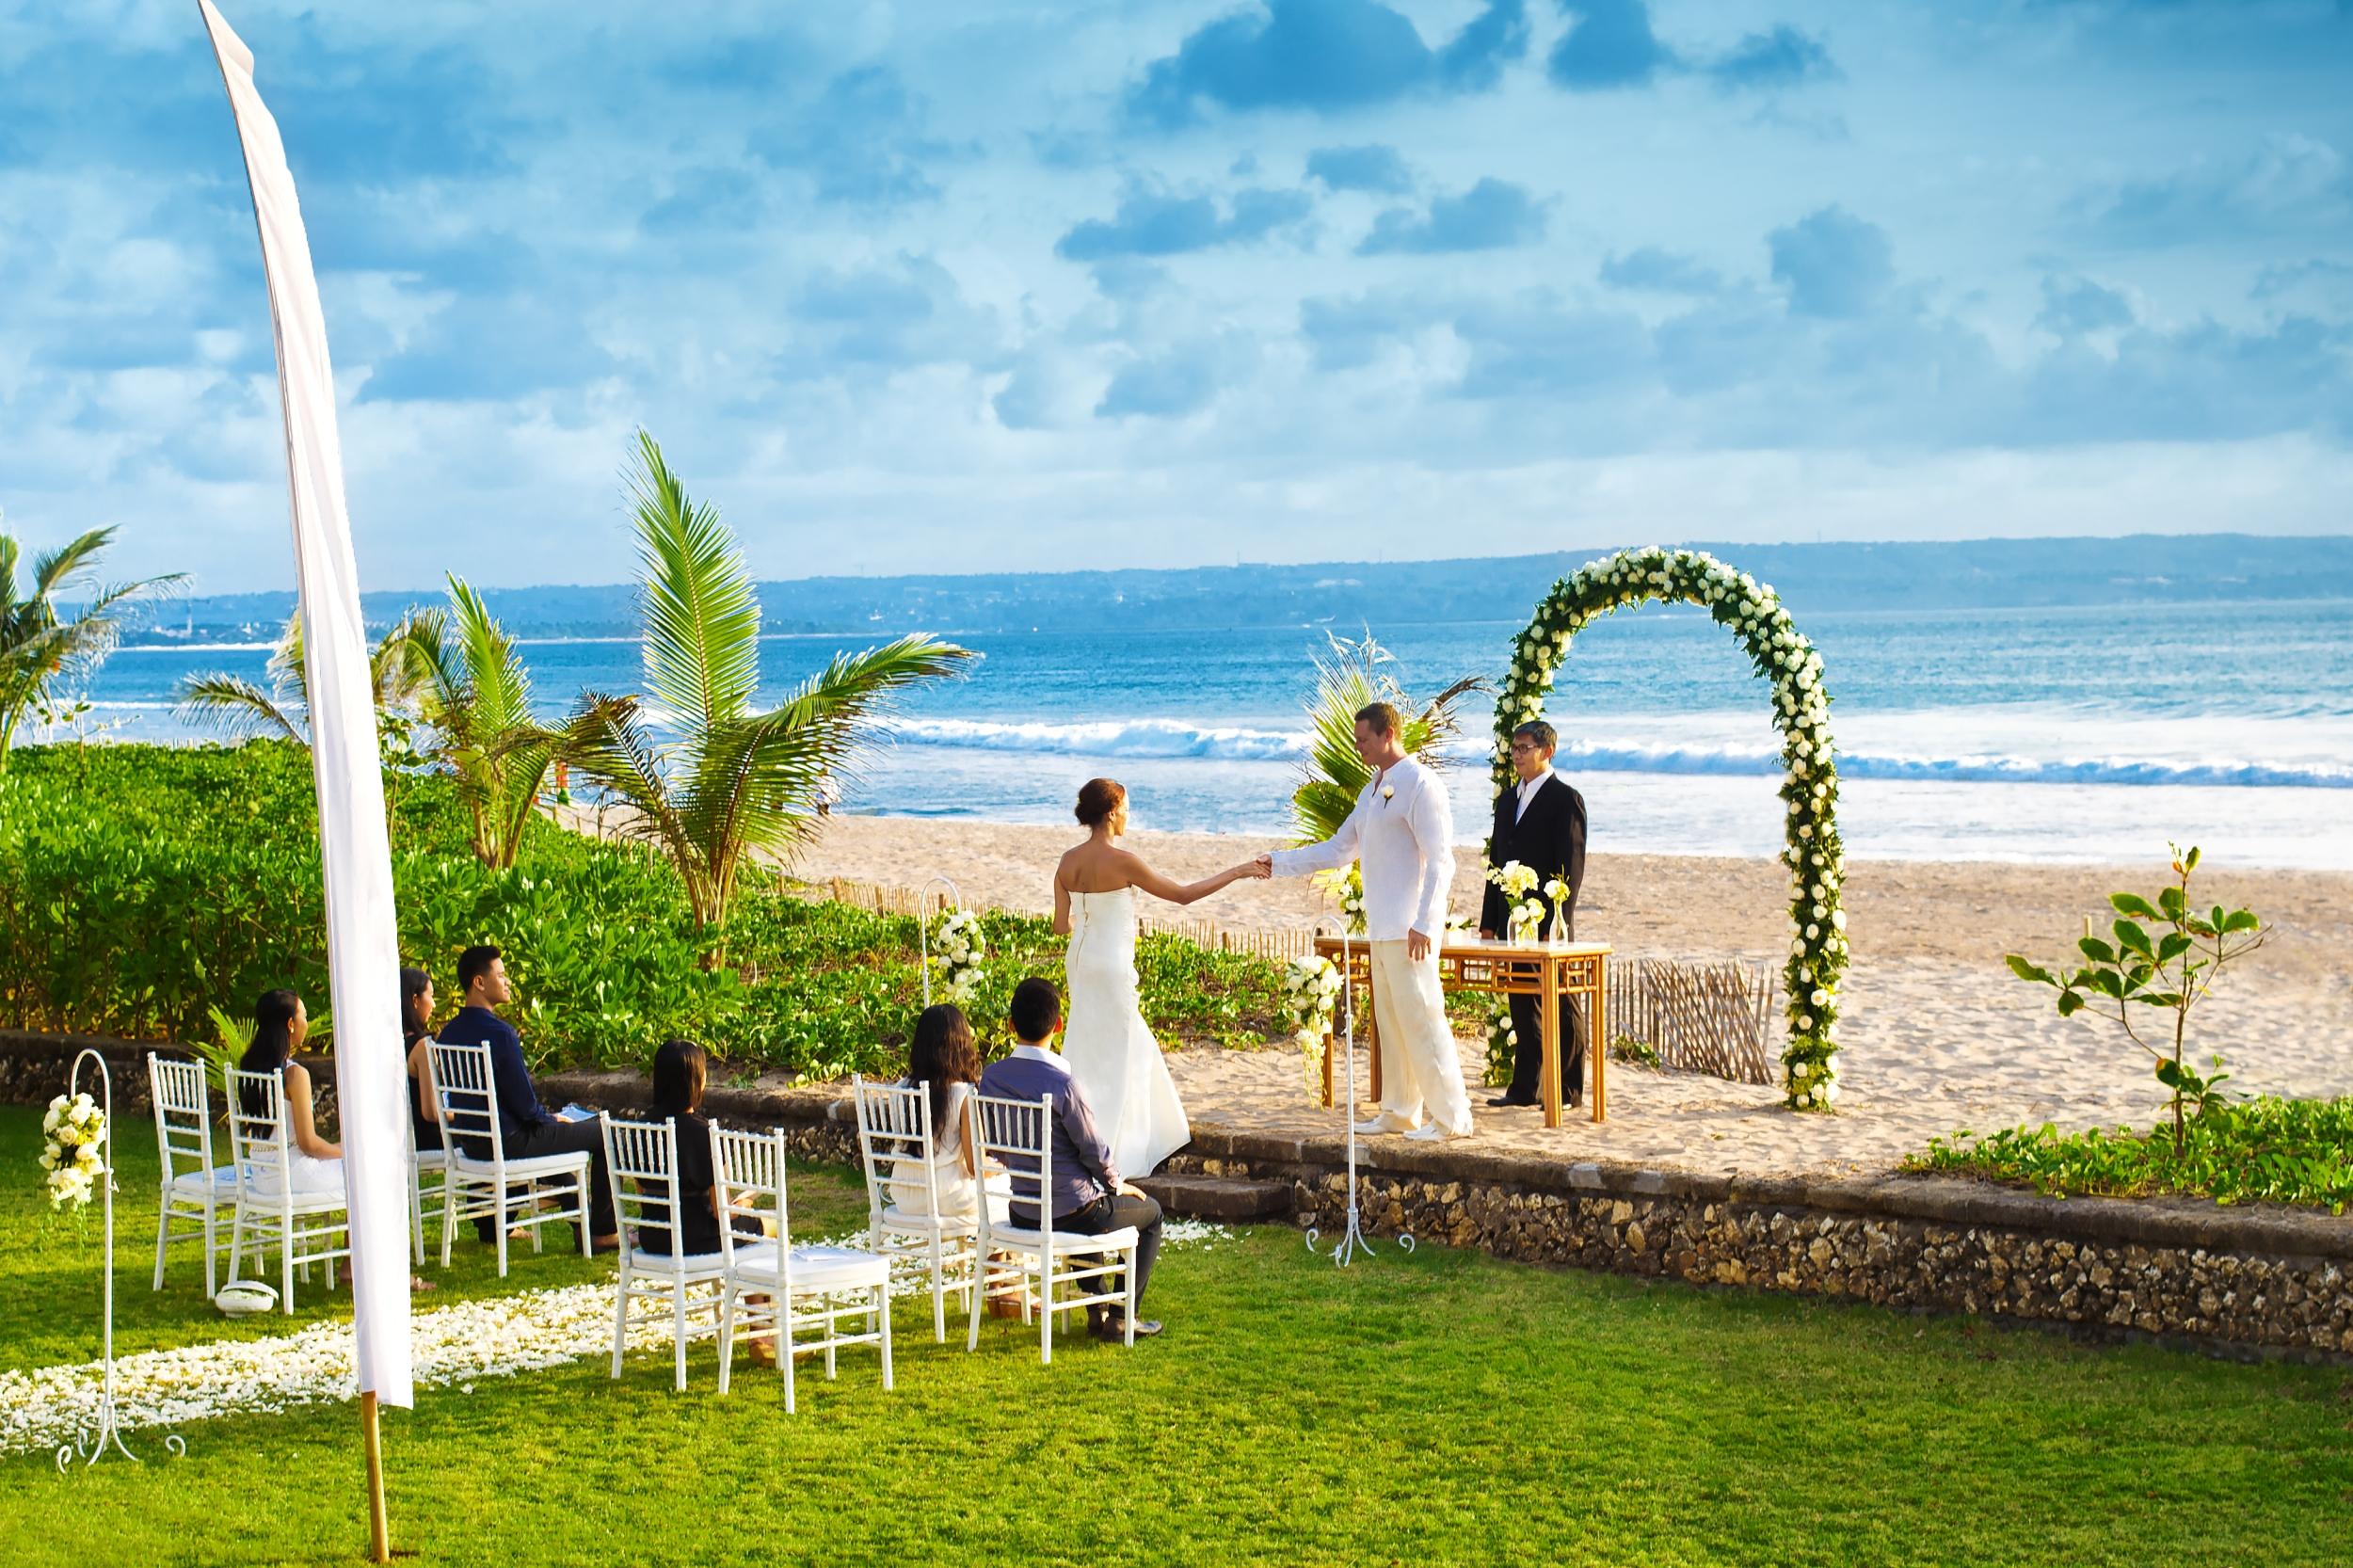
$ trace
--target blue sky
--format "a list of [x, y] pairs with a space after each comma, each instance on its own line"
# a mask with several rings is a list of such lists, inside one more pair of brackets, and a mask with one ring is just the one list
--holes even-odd
[[[616, 475], [640, 424], [735, 524], [763, 576], [1478, 554], [1673, 538], [1852, 539], [2208, 529], [2345, 533], [2353, 518], [2353, 5], [2345, 0], [2018, 0], [1864, 7], [1795, 0], [1263, 0], [1260, 4], [617, 5], [584, 0], [314, 8], [224, 0], [285, 132], [323, 277], [362, 570], [371, 586], [622, 580], [630, 567]], [[0, 1], [0, 509], [36, 540], [114, 522], [122, 570], [190, 569], [213, 592], [290, 582], [275, 381], [249, 212], [217, 78], [187, 0]]]

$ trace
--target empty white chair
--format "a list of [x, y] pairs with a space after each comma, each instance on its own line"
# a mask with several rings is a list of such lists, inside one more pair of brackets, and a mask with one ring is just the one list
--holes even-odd
[[[652, 1123], [621, 1120], [607, 1114], [602, 1123], [614, 1211], [626, 1243], [619, 1252], [611, 1376], [619, 1378], [629, 1327], [669, 1317], [674, 1349], [676, 1389], [685, 1389], [690, 1286], [718, 1284], [727, 1268], [724, 1254], [683, 1255], [677, 1181], [676, 1128], [670, 1120]], [[632, 1304], [661, 1299], [666, 1311], [632, 1313]], [[646, 1245], [649, 1232], [667, 1243], [666, 1249]], [[708, 1300], [695, 1304], [696, 1313], [712, 1309], [717, 1303]]]
[[[853, 1080], [860, 1148], [870, 1203], [870, 1244], [872, 1251], [895, 1262], [902, 1258], [920, 1261], [928, 1268], [936, 1341], [945, 1343], [945, 1297], [951, 1276], [961, 1280], [957, 1288], [969, 1292], [980, 1228], [976, 1212], [941, 1216], [939, 1168], [928, 1087], [869, 1083], [859, 1077]], [[957, 1126], [940, 1130], [942, 1136], [955, 1142], [964, 1136], [963, 1117]], [[923, 1199], [917, 1204], [904, 1203], [910, 1186], [920, 1188]], [[976, 1192], [975, 1204], [986, 1199]]]
[[529, 1227], [535, 1251], [540, 1250], [542, 1227], [568, 1219], [576, 1224], [581, 1255], [589, 1256], [589, 1153], [563, 1153], [511, 1160], [506, 1158], [488, 1046], [434, 1043], [428, 1045], [428, 1060], [443, 1149], [441, 1266], [449, 1266], [454, 1229], [460, 1221], [494, 1217], [499, 1276], [505, 1277], [508, 1266], [508, 1232], [511, 1226]]
[[[788, 1415], [795, 1411], [795, 1360], [799, 1355], [823, 1351], [828, 1378], [836, 1376], [839, 1349], [871, 1343], [878, 1346], [882, 1387], [893, 1388], [888, 1259], [861, 1249], [822, 1246], [791, 1247], [784, 1131], [733, 1132], [713, 1125], [710, 1131], [723, 1258], [719, 1388], [724, 1396], [729, 1389], [733, 1350], [738, 1336], [766, 1327], [774, 1336]], [[774, 1242], [752, 1242], [737, 1233], [774, 1219]], [[863, 1331], [843, 1332], [844, 1319], [864, 1319]], [[804, 1339], [802, 1331], [814, 1329], [817, 1336]]]
[[[1138, 1231], [1132, 1226], [1090, 1235], [1051, 1230], [1051, 1099], [1016, 1100], [974, 1094], [970, 1101], [977, 1147], [984, 1163], [995, 1156], [1011, 1173], [1013, 1206], [1034, 1206], [1038, 1224], [1024, 1228], [1010, 1218], [991, 1218], [990, 1205], [983, 1205], [979, 1239], [982, 1291], [992, 1292], [1004, 1284], [1024, 1290], [1024, 1322], [1029, 1315], [1028, 1288], [1035, 1281], [1039, 1310], [1041, 1362], [1050, 1363], [1055, 1313], [1118, 1303], [1124, 1314], [1127, 1343], [1132, 1346]], [[970, 1311], [968, 1348], [976, 1350], [982, 1315], [980, 1295], [975, 1293]], [[1106, 1277], [1117, 1273], [1123, 1282], [1116, 1291], [1098, 1288]], [[1057, 1299], [1056, 1287], [1076, 1287], [1078, 1293]]]
[[[148, 1061], [161, 1174], [158, 1227], [153, 1288], [160, 1291], [164, 1279], [168, 1244], [200, 1239], [204, 1246], [205, 1291], [208, 1300], [216, 1293], [216, 1214], [222, 1207], [233, 1210], [237, 1197], [235, 1165], [214, 1165], [208, 1078], [201, 1063], [165, 1060], [150, 1051]], [[173, 1229], [175, 1222], [183, 1222], [192, 1228]]]
[[229, 1126], [238, 1184], [231, 1249], [230, 1282], [239, 1280], [246, 1250], [250, 1245], [258, 1263], [274, 1246], [280, 1255], [280, 1298], [282, 1311], [292, 1314], [297, 1269], [306, 1279], [310, 1263], [325, 1262], [331, 1290], [337, 1261], [349, 1256], [347, 1200], [340, 1176], [341, 1161], [308, 1160], [309, 1167], [331, 1166], [338, 1176], [331, 1187], [312, 1187], [303, 1180], [305, 1160], [297, 1160], [285, 1112], [282, 1069], [260, 1074], [232, 1069], [227, 1074]]

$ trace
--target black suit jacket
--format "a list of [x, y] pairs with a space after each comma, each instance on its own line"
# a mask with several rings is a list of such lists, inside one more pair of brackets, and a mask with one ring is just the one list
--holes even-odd
[[[1550, 901], [1543, 899], [1542, 884], [1558, 876], [1568, 883], [1572, 892], [1564, 907], [1566, 928], [1560, 935], [1573, 940], [1576, 898], [1580, 889], [1586, 853], [1587, 813], [1581, 795], [1555, 772], [1539, 787], [1524, 814], [1518, 814], [1518, 782], [1497, 795], [1488, 851], [1489, 865], [1497, 868], [1515, 859], [1538, 873], [1537, 898], [1547, 905], [1543, 935], [1551, 936]], [[1501, 889], [1490, 883], [1485, 892], [1479, 926], [1501, 937], [1509, 931], [1509, 902]]]

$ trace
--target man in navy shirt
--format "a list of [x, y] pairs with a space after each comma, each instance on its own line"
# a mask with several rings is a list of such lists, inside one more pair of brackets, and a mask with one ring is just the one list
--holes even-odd
[[[512, 992], [499, 948], [483, 944], [465, 950], [456, 968], [464, 1005], [436, 1034], [441, 1044], [488, 1046], [504, 1153], [510, 1160], [561, 1153], [589, 1153], [592, 1157], [589, 1200], [593, 1250], [605, 1253], [618, 1246], [600, 1116], [568, 1122], [548, 1112], [539, 1101], [515, 1029], [493, 1010], [511, 1000]], [[475, 1222], [482, 1240], [495, 1242], [495, 1220], [485, 1218]], [[469, 1140], [468, 1155], [488, 1160], [491, 1151], [482, 1140]]]

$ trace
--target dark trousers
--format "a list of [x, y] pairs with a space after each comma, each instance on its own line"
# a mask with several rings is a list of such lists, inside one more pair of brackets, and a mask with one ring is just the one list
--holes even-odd
[[[603, 1140], [601, 1116], [574, 1121], [552, 1120], [507, 1131], [502, 1140], [507, 1160], [514, 1160], [562, 1153], [589, 1153], [591, 1157], [588, 1199], [592, 1238], [614, 1235], [616, 1228]], [[477, 1234], [485, 1242], [496, 1242], [496, 1222], [490, 1217], [476, 1220]]]
[[[1148, 1197], [1114, 1193], [1107, 1198], [1098, 1197], [1081, 1208], [1056, 1219], [1054, 1229], [1084, 1235], [1095, 1235], [1132, 1226], [1139, 1231], [1134, 1298], [1140, 1308], [1162, 1240], [1163, 1220], [1160, 1204]], [[1101, 1288], [1108, 1291], [1121, 1288], [1119, 1274], [1105, 1275]]]
[[[1542, 1058], [1541, 999], [1533, 995], [1511, 995], [1509, 1001], [1516, 1039], [1513, 1078], [1506, 1095], [1513, 1098], [1533, 1102], [1539, 1098]], [[1562, 998], [1559, 1014], [1563, 1036], [1561, 1056], [1563, 1100], [1582, 1099], [1586, 1048], [1578, 1000]]]

